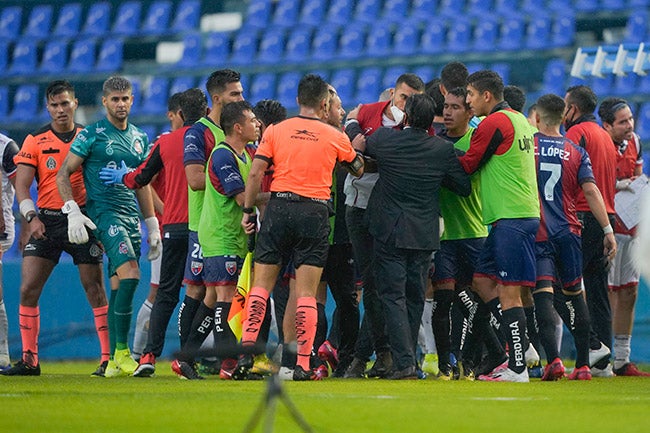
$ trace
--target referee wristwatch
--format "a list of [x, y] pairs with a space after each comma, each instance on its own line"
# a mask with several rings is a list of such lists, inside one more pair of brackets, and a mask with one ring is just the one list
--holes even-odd
[[27, 223], [31, 223], [33, 219], [37, 216], [36, 212], [32, 212], [34, 211], [27, 213], [27, 215], [25, 217], [25, 219]]

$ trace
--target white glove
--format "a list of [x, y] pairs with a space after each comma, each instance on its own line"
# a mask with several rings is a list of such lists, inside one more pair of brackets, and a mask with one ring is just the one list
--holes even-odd
[[67, 215], [68, 223], [68, 238], [70, 243], [77, 244], [83, 244], [89, 241], [89, 234], [87, 228], [94, 230], [97, 228], [90, 218], [89, 218], [82, 213], [77, 203], [73, 200], [68, 200], [62, 208], [62, 212]]
[[162, 249], [162, 243], [160, 230], [158, 220], [155, 216], [144, 219], [144, 221], [147, 227], [148, 233], [149, 252], [147, 257], [149, 261], [155, 260], [161, 255]]

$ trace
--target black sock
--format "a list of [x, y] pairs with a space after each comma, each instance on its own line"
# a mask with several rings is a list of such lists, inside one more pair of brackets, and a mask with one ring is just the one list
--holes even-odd
[[501, 343], [504, 348], [506, 345], [506, 331], [501, 329], [502, 318], [502, 314], [501, 305], [498, 297], [497, 297], [485, 303], [490, 313], [489, 321], [490, 325], [494, 328], [495, 334]]
[[185, 296], [179, 310], [178, 326], [180, 341], [180, 347], [182, 348], [185, 344], [190, 333], [195, 315], [202, 301], [186, 296]]
[[451, 347], [450, 331], [451, 325], [450, 311], [454, 294], [453, 290], [436, 290], [434, 294], [432, 310], [432, 328], [439, 360], [438, 363], [443, 366], [451, 365], [450, 357]]
[[556, 326], [553, 319], [554, 315], [553, 308], [553, 293], [539, 291], [533, 294], [535, 306], [537, 321], [539, 328], [539, 337], [542, 346], [546, 354], [547, 362], [551, 363], [554, 359], [559, 357], [556, 335]]
[[325, 311], [325, 305], [317, 302], [317, 327], [316, 334], [314, 340], [314, 353], [318, 353], [317, 352], [320, 346], [326, 340], [327, 336], [328, 324], [327, 317]]
[[487, 305], [477, 297], [478, 302], [478, 306], [474, 321], [474, 332], [478, 341], [484, 343], [489, 357], [492, 359], [505, 359], [506, 355], [505, 351], [505, 347], [501, 342], [494, 328], [490, 323], [490, 320], [492, 316]]
[[219, 358], [236, 358], [237, 350], [237, 340], [228, 322], [228, 318], [230, 310], [231, 304], [230, 302], [217, 302], [214, 312], [214, 333], [215, 345], [218, 351], [224, 353]]
[[590, 334], [590, 319], [587, 305], [581, 292], [575, 295], [569, 296], [562, 294], [559, 296], [556, 294], [555, 308], [574, 338], [576, 349], [576, 367], [584, 366], [589, 364]]
[[539, 336], [540, 330], [536, 310], [536, 305], [528, 307], [524, 307], [524, 310], [526, 318], [526, 325], [528, 338], [530, 343], [537, 349], [541, 348], [540, 334]]
[[522, 373], [526, 368], [525, 358], [524, 354], [528, 346], [528, 342], [525, 330], [526, 318], [522, 307], [514, 307], [502, 311], [502, 328], [506, 334], [509, 350], [509, 358], [508, 367], [516, 373]]
[[189, 362], [193, 361], [203, 342], [213, 329], [214, 324], [215, 310], [207, 306], [202, 302], [201, 302], [193, 320], [190, 333], [187, 338], [185, 345], [182, 349], [183, 355], [182, 360]]

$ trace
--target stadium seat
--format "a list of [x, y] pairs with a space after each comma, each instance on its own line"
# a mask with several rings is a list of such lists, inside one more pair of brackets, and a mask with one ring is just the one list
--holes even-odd
[[526, 29], [525, 47], [531, 49], [544, 49], [551, 48], [551, 17], [543, 13], [539, 13], [531, 17]]
[[111, 6], [109, 2], [104, 1], [104, 2], [95, 3], [89, 8], [84, 25], [81, 32], [82, 34], [87, 35], [103, 36], [108, 32], [110, 24]]
[[[438, 10], [437, 11], [436, 16], [440, 17], [449, 18], [457, 18], [464, 13], [465, 9], [465, 0], [439, 0]], [[449, 27], [452, 28], [455, 23], [451, 22]]]
[[390, 0], [385, 2], [381, 14], [381, 20], [389, 22], [402, 22], [407, 15], [411, 1], [409, 0]]
[[371, 31], [368, 32], [364, 50], [368, 56], [372, 57], [379, 56], [385, 56], [389, 55], [391, 51], [392, 42], [391, 40], [393, 31], [390, 25], [382, 25], [373, 27]]
[[630, 15], [625, 28], [624, 42], [631, 43], [637, 43], [646, 41], [646, 38], [648, 34], [648, 21], [650, 16], [646, 10], [640, 10]]
[[36, 116], [38, 107], [38, 85], [34, 84], [24, 84], [17, 87], [13, 100], [13, 104], [11, 113], [9, 117], [11, 121], [18, 122], [29, 122]]
[[650, 102], [646, 102], [640, 105], [637, 116], [636, 129], [637, 134], [641, 137], [641, 142], [646, 142], [650, 141]]
[[113, 72], [118, 71], [122, 68], [123, 62], [123, 41], [120, 39], [111, 38], [104, 40], [99, 50], [97, 61], [95, 68], [96, 71], [101, 72]]
[[560, 95], [564, 95], [566, 89], [565, 82], [567, 74], [567, 65], [563, 59], [555, 59], [547, 62], [543, 74], [542, 82], [545, 93], [552, 93]]
[[472, 27], [470, 21], [468, 20], [457, 17], [450, 25], [447, 34], [447, 42], [446, 46], [448, 51], [454, 53], [459, 53], [467, 51], [469, 48], [470, 41], [472, 36]]
[[478, 20], [473, 32], [473, 35], [471, 44], [474, 50], [484, 52], [493, 51], [498, 39], [498, 21], [491, 15], [487, 14], [479, 20]]
[[505, 85], [509, 84], [510, 66], [508, 63], [495, 63], [490, 66], [490, 69], [498, 73], [501, 77]]
[[421, 36], [420, 43], [420, 51], [424, 54], [437, 54], [443, 52], [445, 46], [446, 28], [444, 22], [440, 21], [435, 21], [426, 26]]
[[171, 16], [172, 4], [170, 0], [159, 0], [153, 2], [149, 7], [144, 18], [140, 31], [141, 34], [146, 35], [159, 35], [167, 32]]
[[426, 83], [431, 80], [437, 75], [436, 72], [432, 66], [424, 65], [422, 66], [417, 67], [413, 70], [413, 74], [414, 73], [418, 76]]
[[49, 41], [45, 46], [43, 53], [43, 57], [39, 69], [41, 73], [50, 74], [58, 74], [64, 71], [67, 64], [68, 48], [68, 43], [58, 38]]
[[130, 36], [136, 34], [139, 30], [142, 5], [140, 1], [135, 0], [133, 1], [128, 1], [120, 4], [117, 10], [115, 19], [112, 28], [112, 34]]
[[347, 0], [331, 0], [327, 13], [326, 17], [326, 21], [330, 23], [337, 24], [348, 24], [351, 20], [352, 12], [351, 3]]
[[337, 57], [343, 59], [356, 59], [363, 53], [365, 53], [364, 47], [365, 43], [365, 37], [366, 33], [365, 26], [359, 25], [355, 26], [349, 26], [344, 28], [339, 41], [339, 45], [337, 53]]
[[212, 32], [207, 34], [204, 42], [204, 46], [202, 64], [208, 66], [215, 66], [222, 65], [230, 56], [230, 32]]
[[96, 43], [94, 39], [79, 39], [73, 43], [70, 53], [70, 57], [67, 69], [70, 72], [78, 73], [89, 72], [93, 70], [95, 63]]
[[47, 37], [50, 32], [52, 19], [53, 9], [51, 5], [36, 5], [31, 11], [27, 20], [23, 34], [24, 37], [42, 38]]
[[551, 33], [551, 45], [554, 47], [566, 47], [572, 45], [574, 41], [576, 32], [576, 24], [575, 15], [563, 12], [555, 15], [552, 26]]
[[17, 75], [30, 74], [35, 72], [37, 61], [37, 44], [34, 40], [28, 39], [26, 40], [21, 40], [16, 43], [13, 49], [12, 62], [8, 70], [9, 75]]
[[249, 63], [255, 57], [257, 50], [257, 32], [253, 31], [250, 29], [242, 29], [236, 35], [233, 43], [232, 52], [230, 59], [230, 62], [236, 65], [245, 64]]
[[162, 114], [166, 112], [168, 93], [169, 95], [169, 80], [165, 77], [158, 76], [151, 78], [146, 92], [144, 92], [140, 112], [144, 114]]
[[420, 38], [421, 34], [420, 22], [415, 20], [409, 20], [400, 23], [395, 30], [392, 47], [392, 55], [397, 56], [405, 56], [417, 54], [419, 51]]
[[145, 124], [143, 125], [138, 125], [139, 128], [144, 131], [149, 139], [149, 142], [152, 143], [155, 141], [158, 136], [158, 133], [159, 129], [157, 125], [149, 124]]
[[174, 19], [171, 25], [171, 30], [174, 32], [184, 32], [198, 30], [199, 26], [201, 6], [200, 0], [183, 0], [177, 5], [174, 17]]
[[257, 62], [264, 64], [272, 64], [277, 62], [282, 58], [285, 44], [285, 32], [284, 28], [272, 28], [267, 30], [260, 39], [260, 45], [257, 54]]
[[257, 0], [249, 2], [249, 4], [245, 16], [244, 27], [248, 28], [252, 27], [257, 28], [266, 28], [271, 18], [271, 10], [272, 0]]
[[0, 40], [0, 75], [4, 74], [4, 72], [7, 68], [9, 60], [9, 48], [10, 44], [8, 41], [4, 41]]
[[468, 15], [479, 18], [479, 19], [486, 15], [488, 15], [494, 11], [495, 5], [493, 0], [467, 0], [466, 7], [466, 11]]
[[4, 85], [0, 85], [0, 118], [5, 119], [9, 116], [9, 90], [8, 86]]
[[524, 38], [524, 25], [523, 21], [520, 17], [519, 19], [507, 19], [502, 22], [500, 28], [500, 38], [497, 44], [497, 48], [505, 50], [515, 50], [519, 49]]
[[614, 80], [614, 91], [613, 93], [619, 96], [629, 96], [637, 93], [638, 91], [637, 81], [638, 75], [630, 73], [625, 76], [616, 76]]
[[140, 110], [142, 103], [142, 88], [140, 78], [136, 77], [129, 77], [132, 87], [133, 103], [131, 108], [130, 115], [134, 116], [138, 114]]
[[641, 93], [646, 94], [650, 94], [650, 75], [646, 75], [644, 76], [640, 76], [638, 80], [638, 91]]
[[356, 83], [355, 80], [355, 71], [352, 69], [336, 69], [333, 73], [330, 79], [330, 83], [336, 90], [345, 105], [357, 104], [357, 103], [362, 102], [354, 100], [354, 92]]
[[599, 8], [599, 2], [592, 0], [573, 0], [573, 7], [576, 11], [583, 12], [596, 12]]
[[197, 66], [201, 60], [202, 40], [201, 34], [196, 32], [184, 34], [182, 39], [183, 45], [183, 53], [180, 60], [174, 65], [174, 68], [187, 69]]
[[259, 101], [263, 99], [275, 99], [276, 87], [276, 75], [273, 73], [262, 73], [255, 75], [252, 79], [250, 89], [250, 101]]
[[322, 24], [325, 15], [327, 2], [326, 0], [310, 0], [304, 2], [302, 7], [298, 21], [299, 24], [304, 24], [312, 26], [318, 26]]
[[610, 96], [614, 85], [614, 75], [606, 75], [604, 78], [594, 77], [591, 78], [591, 84], [590, 86], [595, 94], [600, 97]]
[[433, 18], [436, 16], [438, 0], [412, 0], [411, 9], [409, 16], [412, 18], [421, 19], [428, 19]]
[[169, 97], [176, 93], [182, 92], [191, 88], [195, 87], [195, 77], [190, 75], [185, 75], [174, 78], [172, 81], [169, 88]]
[[[277, 100], [289, 111], [296, 110], [298, 106], [296, 101], [298, 84], [303, 75], [299, 72], [291, 71], [283, 74], [280, 77], [277, 88]], [[254, 103], [259, 102], [256, 99]]]
[[382, 0], [358, 0], [354, 11], [353, 20], [358, 22], [371, 23], [375, 24], [377, 20], [382, 8]]
[[368, 103], [377, 101], [379, 94], [383, 90], [382, 81], [383, 72], [381, 68], [377, 67], [371, 67], [360, 70], [356, 82], [356, 87], [354, 99], [355, 103]]
[[297, 22], [300, 9], [300, 0], [279, 0], [276, 5], [272, 20], [272, 25], [280, 27], [293, 27]]
[[293, 30], [289, 35], [287, 39], [285, 55], [284, 60], [296, 63], [304, 62], [309, 56], [309, 51], [311, 43], [312, 29], [301, 26]]
[[13, 40], [18, 37], [22, 28], [22, 16], [23, 10], [21, 6], [9, 6], [2, 9], [0, 16], [0, 39], [5, 40]]
[[313, 37], [311, 47], [311, 54], [312, 60], [319, 61], [325, 61], [333, 59], [337, 49], [339, 34], [339, 26], [331, 24], [320, 27]]
[[409, 72], [405, 66], [400, 65], [398, 66], [394, 66], [387, 68], [384, 72], [383, 77], [381, 83], [382, 90], [386, 89], [384, 88], [394, 87], [397, 80], [403, 73]]
[[53, 36], [74, 36], [78, 34], [81, 25], [82, 11], [82, 5], [79, 3], [66, 3], [61, 8], [58, 13], [57, 19], [52, 32]]

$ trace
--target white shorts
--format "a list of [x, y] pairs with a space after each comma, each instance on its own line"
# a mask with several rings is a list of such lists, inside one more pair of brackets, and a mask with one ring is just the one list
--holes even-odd
[[162, 245], [161, 248], [161, 253], [158, 258], [150, 262], [151, 268], [150, 281], [150, 285], [154, 286], [158, 286], [160, 282], [160, 277], [162, 257]]
[[608, 284], [609, 290], [617, 291], [631, 286], [638, 285], [640, 274], [639, 266], [636, 262], [636, 249], [638, 249], [638, 239], [629, 235], [619, 234], [615, 234], [617, 245], [617, 254], [612, 262], [608, 275]]

